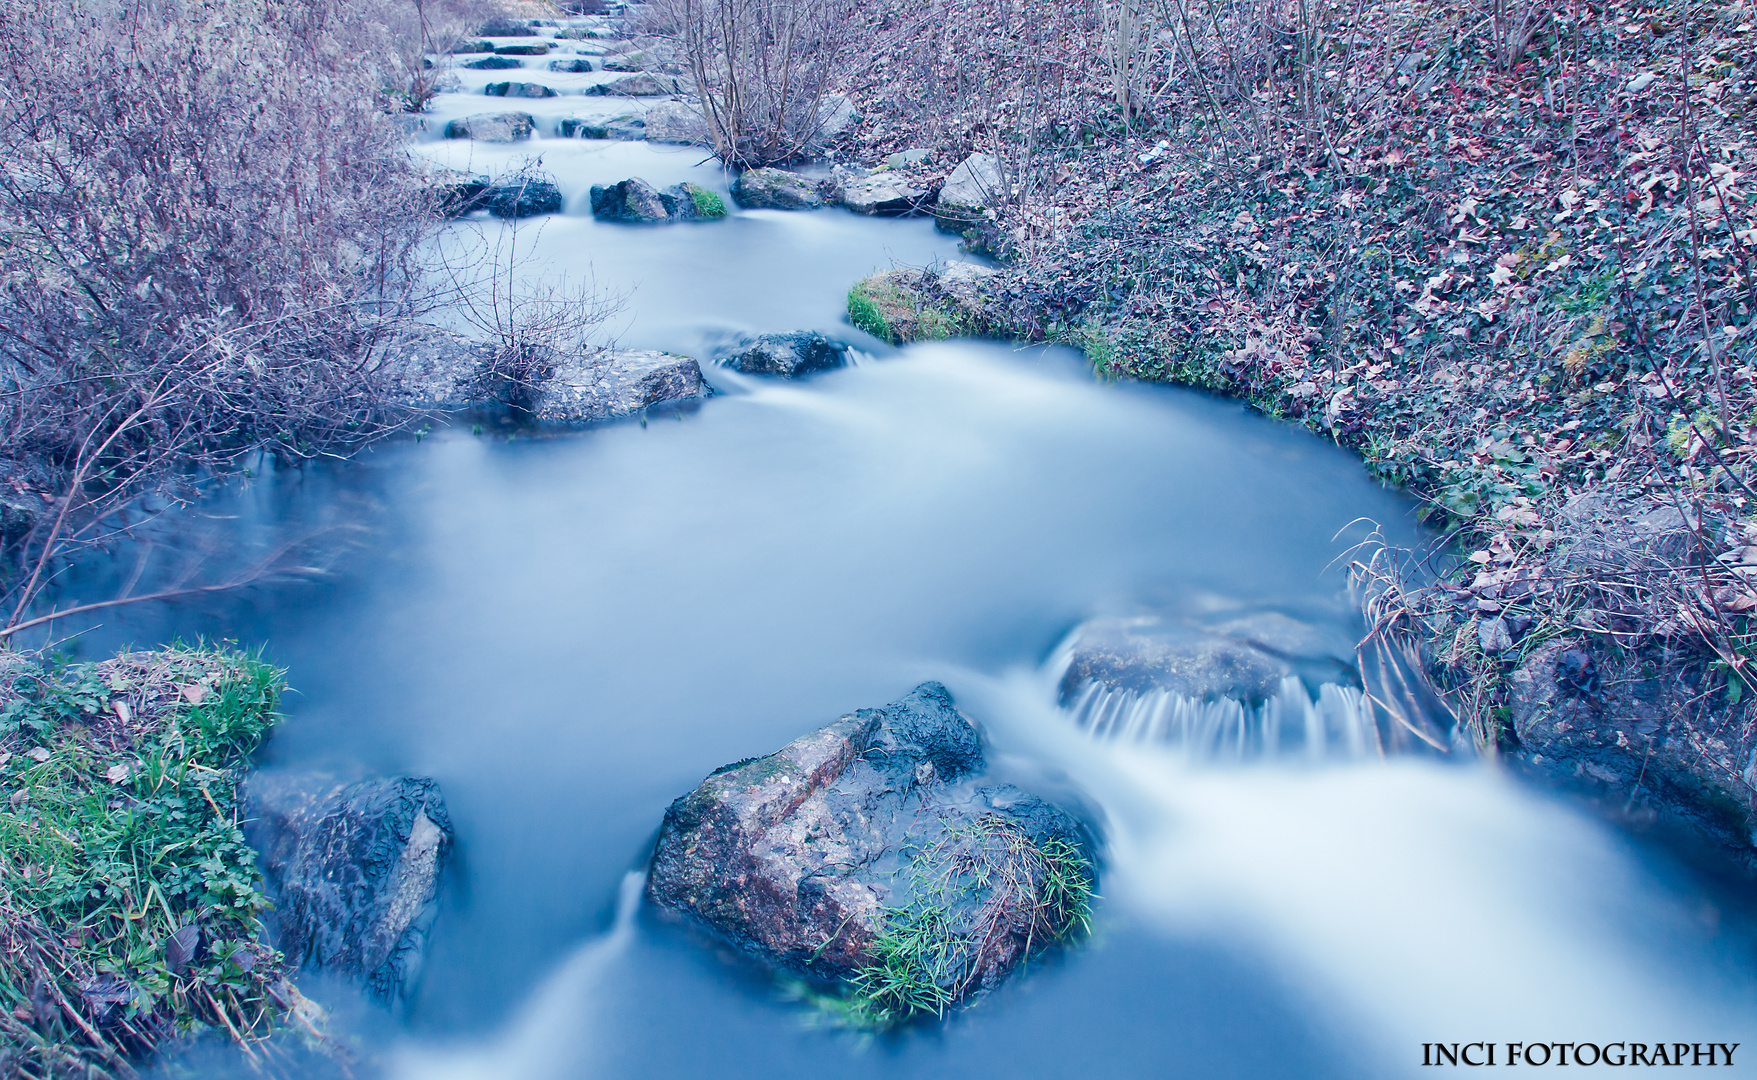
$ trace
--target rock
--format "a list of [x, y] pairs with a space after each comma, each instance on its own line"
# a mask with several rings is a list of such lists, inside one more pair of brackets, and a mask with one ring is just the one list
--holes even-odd
[[562, 212], [564, 199], [558, 187], [552, 180], [538, 178], [519, 178], [487, 187], [481, 198], [482, 203], [492, 215], [505, 219], [515, 219]]
[[748, 208], [765, 208], [791, 210], [810, 209], [823, 206], [824, 202], [815, 182], [790, 172], [774, 168], [758, 168], [744, 171], [731, 183], [732, 198], [741, 206]]
[[548, 98], [558, 96], [555, 90], [539, 83], [527, 82], [510, 82], [489, 83], [483, 91], [487, 96], [534, 98]]
[[448, 51], [453, 55], [466, 55], [484, 53], [492, 53], [494, 48], [492, 42], [480, 40], [467, 40], [458, 43]]
[[833, 174], [832, 183], [837, 203], [860, 214], [896, 216], [917, 213], [932, 202], [930, 190], [903, 173], [888, 171], [868, 173], [848, 170], [838, 167]]
[[720, 361], [721, 365], [749, 375], [770, 375], [792, 378], [819, 371], [846, 366], [850, 346], [833, 340], [820, 333], [802, 331], [791, 333], [762, 335], [741, 344], [736, 352]]
[[997, 271], [972, 263], [952, 260], [932, 272], [910, 268], [882, 272], [857, 283], [848, 294], [849, 320], [858, 328], [894, 345], [987, 333], [996, 322], [981, 285]]
[[990, 155], [978, 153], [971, 155], [958, 165], [948, 177], [938, 196], [935, 213], [943, 219], [973, 220], [982, 216], [993, 204], [997, 196], [1004, 190], [998, 160]]
[[590, 204], [593, 216], [601, 220], [646, 223], [667, 221], [671, 219], [671, 211], [658, 190], [640, 178], [631, 178], [612, 185], [594, 185], [590, 191]]
[[535, 130], [534, 119], [527, 113], [498, 113], [494, 114], [478, 114], [454, 120], [448, 123], [444, 131], [445, 138], [463, 138], [487, 142], [507, 143], [528, 140]]
[[1145, 617], [1096, 619], [1083, 624], [1076, 633], [1069, 664], [1059, 688], [1064, 702], [1090, 681], [1139, 693], [1164, 690], [1192, 699], [1211, 700], [1230, 698], [1255, 704], [1273, 696], [1294, 670], [1286, 660], [1239, 639], [1178, 622], [1149, 616]]
[[529, 20], [517, 20], [505, 18], [494, 18], [483, 24], [478, 33], [485, 37], [529, 37], [536, 36], [537, 32]]
[[705, 146], [712, 146], [712, 141], [707, 122], [696, 108], [682, 102], [670, 101], [655, 104], [648, 109], [645, 116], [648, 141]]
[[[892, 944], [915, 933], [921, 949], [896, 948], [891, 960], [936, 985], [947, 1005], [998, 986], [1030, 952], [1079, 932], [1095, 875], [1085, 831], [1067, 812], [1012, 785], [987, 782], [980, 736], [941, 685], [929, 682], [883, 708], [858, 710], [770, 755], [725, 766], [668, 808], [653, 859], [647, 895], [660, 911], [689, 918], [759, 958], [821, 978], [849, 980], [856, 1015], [881, 1026], [907, 1018], [912, 1009], [862, 976], [875, 962], [874, 945], [883, 937]], [[1068, 894], [1052, 892], [1051, 868], [1076, 885]]]
[[673, 220], [713, 220], [728, 216], [725, 204], [718, 194], [707, 188], [688, 182], [683, 182], [661, 191], [660, 196], [670, 213]]
[[654, 59], [646, 51], [631, 53], [605, 56], [601, 65], [604, 71], [630, 73], [650, 70], [654, 65]]
[[546, 42], [497, 46], [494, 53], [504, 56], [539, 56], [546, 55], [552, 48], [551, 44]]
[[513, 57], [493, 55], [472, 61], [464, 65], [466, 68], [478, 70], [501, 70], [518, 69], [523, 67], [523, 62]]
[[568, 137], [633, 141], [647, 138], [646, 123], [644, 117], [634, 114], [622, 114], [608, 119], [596, 118], [567, 118], [560, 121], [558, 129], [561, 136]]
[[414, 323], [404, 327], [384, 350], [380, 365], [394, 403], [411, 408], [462, 408], [474, 400], [479, 373], [493, 351], [486, 344], [430, 324]]
[[554, 60], [549, 62], [548, 69], [553, 72], [574, 73], [588, 73], [594, 70], [592, 63], [589, 59], [581, 58], [566, 60]]
[[851, 98], [842, 94], [830, 94], [825, 97], [819, 108], [819, 125], [818, 138], [822, 140], [833, 139], [846, 133], [859, 121], [860, 116]]
[[405, 999], [414, 988], [436, 910], [441, 879], [452, 845], [451, 827], [439, 789], [432, 780], [408, 777], [347, 783], [322, 775], [259, 773], [248, 782], [247, 809], [252, 837], [277, 904], [268, 918], [274, 942], [292, 967], [322, 970], [361, 981], [369, 997], [391, 1005]]
[[894, 169], [901, 169], [926, 164], [932, 161], [933, 153], [930, 149], [922, 148], [916, 148], [889, 154], [884, 160], [886, 165]]
[[668, 76], [656, 76], [645, 72], [626, 76], [588, 87], [583, 93], [589, 96], [621, 96], [632, 97], [669, 95], [679, 92], [680, 86], [677, 80]]
[[654, 351], [614, 350], [591, 354], [569, 354], [556, 363], [549, 378], [539, 386], [531, 411], [538, 419], [555, 422], [582, 422], [627, 416], [662, 403], [682, 401], [702, 397], [706, 390], [698, 363], [693, 358]]
[[438, 211], [447, 218], [461, 216], [482, 207], [484, 195], [490, 185], [489, 177], [457, 172], [448, 172], [435, 177], [435, 189], [439, 194]]
[[1513, 636], [1505, 618], [1496, 617], [1480, 620], [1477, 624], [1479, 644], [1483, 652], [1491, 656], [1498, 656], [1513, 649]]

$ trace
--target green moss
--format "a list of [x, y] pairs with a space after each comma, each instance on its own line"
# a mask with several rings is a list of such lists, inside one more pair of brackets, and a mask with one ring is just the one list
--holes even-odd
[[166, 1039], [211, 1032], [250, 1044], [269, 1036], [298, 995], [285, 985], [281, 957], [265, 945], [259, 916], [268, 906], [254, 855], [238, 826], [245, 762], [276, 720], [283, 673], [251, 657], [205, 648], [173, 647], [159, 652], [129, 654], [103, 663], [54, 668], [16, 660], [0, 677], [0, 991], [0, 1054], [29, 1075], [120, 1074]]
[[724, 202], [718, 194], [707, 188], [691, 183], [686, 183], [682, 186], [692, 198], [697, 215], [705, 219], [717, 219], [726, 217], [728, 212]]

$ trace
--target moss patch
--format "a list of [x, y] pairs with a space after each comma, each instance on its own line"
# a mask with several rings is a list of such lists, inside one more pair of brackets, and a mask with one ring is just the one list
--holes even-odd
[[977, 320], [953, 302], [930, 296], [925, 286], [925, 275], [915, 270], [897, 270], [878, 274], [859, 282], [848, 293], [849, 320], [855, 327], [894, 345], [978, 334], [983, 330]]
[[58, 668], [9, 656], [0, 670], [0, 1055], [10, 1076], [121, 1075], [167, 1041], [210, 1033], [241, 1044], [252, 1057], [300, 998], [285, 980], [281, 957], [264, 943], [260, 915], [268, 906], [253, 852], [239, 828], [244, 763], [276, 720], [283, 673], [253, 658], [207, 647], [180, 647]]
[[697, 215], [704, 219], [717, 219], [726, 217], [728, 212], [724, 202], [718, 194], [702, 186], [686, 182], [683, 186], [685, 191], [692, 199]]

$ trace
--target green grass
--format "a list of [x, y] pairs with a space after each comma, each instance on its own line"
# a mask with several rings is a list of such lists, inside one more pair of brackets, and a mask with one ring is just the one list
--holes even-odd
[[707, 188], [686, 182], [683, 186], [692, 199], [698, 216], [705, 219], [716, 219], [726, 217], [728, 212], [725, 203], [718, 194]]
[[253, 853], [239, 828], [244, 764], [277, 719], [283, 674], [258, 659], [205, 647], [176, 647], [59, 669], [20, 659], [0, 671], [0, 956], [0, 1055], [23, 1075], [120, 1075], [169, 1040], [211, 1033], [240, 1043], [253, 1058], [298, 996], [284, 982], [281, 957], [264, 944], [260, 916], [268, 906]]
[[893, 330], [877, 303], [868, 292], [865, 283], [861, 282], [851, 288], [848, 295], [847, 304], [851, 323], [858, 329], [886, 342], [895, 343]]

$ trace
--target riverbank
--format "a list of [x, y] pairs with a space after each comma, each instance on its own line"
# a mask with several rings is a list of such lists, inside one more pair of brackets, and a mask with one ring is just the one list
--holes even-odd
[[[1757, 815], [1757, 643], [1752, 514], [1757, 376], [1751, 349], [1753, 223], [1746, 208], [1755, 167], [1745, 119], [1754, 37], [1744, 6], [1712, 10], [1606, 4], [1570, 12], [1529, 5], [1518, 29], [1453, 8], [1368, 3], [1283, 27], [1236, 20], [1171, 29], [1167, 55], [1139, 61], [1162, 86], [1125, 122], [1103, 64], [1057, 85], [1053, 104], [978, 124], [912, 122], [895, 87], [854, 93], [869, 121], [847, 152], [869, 156], [925, 144], [952, 162], [971, 148], [999, 149], [1009, 185], [994, 214], [968, 236], [1007, 258], [1006, 272], [982, 284], [984, 321], [1001, 336], [1075, 344], [1105, 377], [1186, 384], [1234, 397], [1356, 450], [1377, 477], [1414, 495], [1449, 543], [1418, 569], [1406, 551], [1363, 555], [1358, 566], [1377, 634], [1409, 642], [1483, 750], [1581, 792], [1627, 819], [1678, 824], [1750, 868]], [[1012, 89], [1030, 90], [1030, 71], [1016, 70]]]

